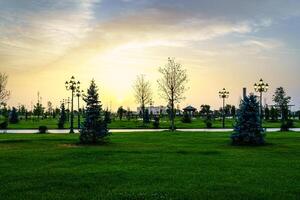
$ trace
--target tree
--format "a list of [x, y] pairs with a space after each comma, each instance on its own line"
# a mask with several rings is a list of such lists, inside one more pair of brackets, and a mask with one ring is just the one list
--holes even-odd
[[11, 112], [10, 113], [9, 117], [9, 121], [11, 124], [15, 124], [19, 122], [18, 113], [16, 108], [14, 107], [13, 107]]
[[211, 112], [210, 107], [211, 109], [210, 105], [201, 105], [200, 107], [200, 111], [199, 111], [202, 116], [207, 117], [209, 115], [210, 115]]
[[126, 111], [123, 107], [124, 106], [120, 106], [117, 111], [117, 114], [120, 120], [122, 120], [124, 115], [125, 115]]
[[269, 120], [270, 118], [270, 108], [269, 110], [268, 105], [266, 105], [265, 108], [264, 113], [265, 113], [264, 117], [265, 115], [265, 120]]
[[104, 121], [108, 124], [112, 123], [111, 122], [111, 112], [107, 109], [106, 108], [104, 115]]
[[236, 107], [233, 105], [232, 104], [231, 111], [231, 115], [235, 120], [236, 116]]
[[261, 145], [265, 143], [263, 131], [262, 127], [261, 127], [259, 111], [259, 104], [256, 97], [257, 96], [251, 95], [249, 97], [245, 97], [241, 102], [237, 118], [237, 122], [235, 126], [234, 132], [231, 137], [233, 145]]
[[37, 102], [37, 103], [38, 104], [34, 105], [33, 114], [37, 116], [39, 120], [39, 117], [43, 115], [44, 111], [45, 108], [43, 107], [41, 103]]
[[277, 88], [274, 95], [273, 96], [273, 100], [275, 103], [275, 104], [279, 109], [281, 113], [282, 121], [283, 122], [287, 120], [288, 118], [288, 104], [290, 103], [291, 97], [286, 95], [286, 93], [283, 87], [278, 87], [280, 88]]
[[99, 99], [98, 89], [96, 85], [94, 80], [92, 80], [90, 85], [87, 91], [87, 95], [84, 96], [84, 100], [86, 103], [85, 116], [85, 120], [82, 125], [80, 131], [80, 142], [84, 144], [90, 144], [103, 143], [107, 141], [107, 137], [109, 134], [106, 121], [103, 118], [103, 114], [101, 102]]
[[53, 111], [53, 107], [52, 102], [48, 101], [47, 104], [47, 114], [50, 116], [51, 115]]
[[183, 116], [181, 120], [183, 123], [191, 123], [192, 121], [190, 114], [186, 111], [184, 113], [183, 111]]
[[160, 67], [159, 70], [162, 76], [158, 81], [158, 85], [160, 90], [161, 90], [161, 97], [165, 99], [169, 105], [170, 107], [171, 128], [171, 132], [175, 130], [175, 113], [174, 104], [176, 103], [180, 103], [180, 101], [184, 99], [183, 95], [187, 88], [185, 86], [188, 80], [187, 79], [187, 73], [185, 69], [183, 69], [182, 65], [176, 62], [175, 63], [175, 59], [168, 58], [168, 62], [164, 67]]
[[270, 116], [272, 121], [277, 121], [278, 119], [278, 110], [273, 107], [275, 106], [272, 106], [270, 112]]
[[145, 123], [145, 105], [150, 103], [151, 101], [152, 95], [151, 90], [151, 86], [149, 81], [146, 81], [144, 75], [141, 75], [137, 76], [137, 79], [134, 85], [135, 98], [137, 103], [139, 104], [141, 109], [143, 118], [143, 122]]
[[64, 127], [64, 125], [67, 119], [66, 114], [64, 103], [61, 104], [60, 115], [58, 124], [58, 128], [61, 129], [65, 128]]
[[9, 92], [6, 88], [8, 77], [9, 76], [4, 73], [0, 73], [0, 107], [5, 104], [8, 99], [10, 95], [10, 90]]

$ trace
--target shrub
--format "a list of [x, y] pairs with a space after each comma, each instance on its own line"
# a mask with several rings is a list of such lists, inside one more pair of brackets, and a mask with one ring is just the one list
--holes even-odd
[[211, 120], [207, 120], [205, 121], [206, 127], [207, 128], [212, 128], [212, 124]]
[[65, 108], [64, 103], [61, 104], [60, 115], [58, 123], [58, 127], [59, 129], [63, 129], [64, 127], [64, 125], [67, 119]]
[[0, 124], [0, 129], [7, 129], [8, 125], [8, 122], [6, 121], [2, 122]]
[[48, 126], [39, 126], [39, 132], [37, 133], [42, 134], [48, 133], [47, 132], [48, 128], [46, 127]]
[[245, 97], [244, 100], [241, 101], [240, 108], [238, 113], [238, 117], [234, 132], [231, 136], [233, 146], [234, 145], [261, 145], [265, 143], [264, 137], [263, 130], [260, 123], [259, 108], [259, 104], [256, 97], [257, 96], [251, 95], [249, 97]]
[[289, 129], [294, 127], [294, 123], [293, 120], [286, 120], [288, 121], [284, 121], [281, 125], [281, 127], [280, 131], [289, 131]]
[[158, 116], [154, 116], [154, 120], [153, 125], [155, 129], [158, 129], [160, 124], [160, 118]]
[[184, 123], [191, 123], [192, 121], [191, 117], [188, 112], [184, 112], [183, 115], [182, 119], [180, 120]]

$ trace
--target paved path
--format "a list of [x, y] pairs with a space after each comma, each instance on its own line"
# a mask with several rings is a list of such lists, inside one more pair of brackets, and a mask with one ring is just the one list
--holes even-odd
[[[160, 132], [168, 130], [166, 129], [110, 129], [110, 132], [114, 133], [115, 132], [127, 133], [130, 132]], [[177, 131], [194, 132], [230, 132], [234, 130], [232, 129], [177, 129]], [[38, 130], [36, 129], [13, 129], [1, 130], [0, 128], [0, 133], [28, 133], [26, 134], [38, 133]], [[65, 129], [64, 130], [56, 129], [50, 129], [49, 128], [48, 133], [62, 134], [65, 133], [69, 133], [69, 130]], [[266, 131], [269, 132], [276, 132], [280, 130], [279, 128], [267, 128]], [[300, 133], [300, 128], [292, 128], [291, 131], [299, 131]], [[74, 130], [76, 134], [77, 132], [78, 134], [78, 130]]]

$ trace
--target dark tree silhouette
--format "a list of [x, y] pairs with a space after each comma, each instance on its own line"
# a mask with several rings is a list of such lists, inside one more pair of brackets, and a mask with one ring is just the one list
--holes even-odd
[[10, 113], [9, 117], [9, 121], [11, 124], [15, 124], [19, 122], [18, 113], [16, 108], [14, 107], [13, 107], [11, 112]]
[[94, 80], [92, 80], [90, 86], [87, 91], [87, 95], [84, 96], [84, 100], [86, 103], [85, 116], [85, 120], [82, 125], [80, 131], [80, 142], [84, 144], [88, 144], [103, 143], [107, 141], [107, 137], [109, 134], [106, 121], [102, 118], [104, 118], [102, 110], [102, 106], [100, 101], [99, 98], [98, 90]]
[[65, 128], [64, 127], [64, 125], [67, 119], [65, 108], [64, 103], [61, 104], [60, 115], [58, 124], [58, 128], [61, 129]]
[[175, 59], [168, 58], [168, 62], [164, 67], [160, 67], [159, 70], [162, 76], [158, 81], [159, 88], [161, 91], [161, 95], [167, 102], [170, 107], [171, 128], [171, 132], [175, 130], [175, 111], [174, 104], [179, 102], [184, 99], [183, 93], [187, 90], [186, 85], [187, 81], [187, 73], [185, 69], [183, 69], [182, 65], [176, 62], [175, 63]]

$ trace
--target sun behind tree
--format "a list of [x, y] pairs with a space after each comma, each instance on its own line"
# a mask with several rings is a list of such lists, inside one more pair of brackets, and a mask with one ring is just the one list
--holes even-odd
[[86, 115], [85, 120], [82, 125], [80, 131], [80, 142], [83, 144], [90, 144], [103, 143], [107, 142], [107, 137], [109, 134], [106, 121], [102, 118], [104, 118], [101, 102], [99, 99], [98, 89], [96, 85], [94, 80], [92, 80], [89, 88], [87, 91], [87, 95], [84, 96], [84, 100], [86, 103], [86, 110], [85, 108]]

